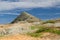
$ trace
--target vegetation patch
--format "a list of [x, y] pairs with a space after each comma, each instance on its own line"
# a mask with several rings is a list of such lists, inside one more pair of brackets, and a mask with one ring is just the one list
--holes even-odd
[[29, 35], [33, 37], [39, 37], [43, 34], [39, 33], [26, 33]]
[[31, 25], [31, 30], [33, 30], [37, 28], [33, 26], [32, 27]]
[[[58, 30], [55, 28], [46, 27], [40, 26], [41, 27], [36, 27], [39, 29], [35, 31], [37, 32], [31, 33], [29, 33], [27, 34], [33, 37], [41, 37], [41, 36], [43, 32], [47, 32], [56, 34], [60, 35], [60, 30]], [[35, 29], [33, 26], [32, 29]]]
[[49, 29], [44, 31], [48, 32], [60, 35], [60, 30], [54, 29]]
[[47, 20], [49, 21], [44, 21], [43, 24], [50, 23], [55, 23], [55, 20]]

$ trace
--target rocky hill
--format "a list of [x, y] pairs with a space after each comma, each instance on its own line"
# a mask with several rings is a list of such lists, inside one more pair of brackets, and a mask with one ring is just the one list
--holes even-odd
[[43, 21], [42, 21], [39, 19], [26, 12], [22, 12], [16, 19], [11, 22], [11, 24], [7, 24], [3, 25], [5, 24], [1, 25], [0, 26], [0, 40], [60, 40], [60, 19], [51, 20]]
[[10, 23], [16, 23], [21, 21], [25, 21], [30, 23], [31, 22], [37, 22], [41, 21], [41, 20], [37, 18], [26, 12], [22, 12], [13, 22]]

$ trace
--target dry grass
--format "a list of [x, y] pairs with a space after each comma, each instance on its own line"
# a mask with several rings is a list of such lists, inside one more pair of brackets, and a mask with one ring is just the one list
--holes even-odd
[[0, 40], [38, 40], [40, 39], [36, 38], [24, 35], [13, 35], [9, 36], [1, 37]]
[[12, 35], [1, 37], [0, 36], [0, 40], [60, 40], [60, 36], [55, 34], [49, 33], [41, 33], [43, 34], [42, 37], [33, 37], [26, 35], [21, 35], [23, 34], [19, 35], [21, 34]]
[[[29, 35], [24, 35], [20, 34], [10, 35], [2, 37], [0, 37], [0, 40], [60, 40], [60, 35], [55, 34], [51, 33], [47, 33], [46, 31], [46, 33], [42, 32], [42, 36], [40, 37], [32, 37]], [[5, 29], [6, 28], [10, 28], [15, 30], [11, 32], [13, 32], [13, 33], [18, 31], [15, 31], [16, 28], [21, 28], [19, 27], [26, 28], [27, 28], [31, 26], [33, 24], [29, 23], [23, 23], [25, 24], [21, 23], [22, 24], [18, 23], [16, 23], [12, 25], [12, 24], [3, 25], [5, 27], [1, 27], [2, 25], [0, 25], [0, 29], [1, 28]], [[41, 28], [40, 29], [39, 34], [41, 30], [43, 31]], [[32, 29], [35, 29], [33, 26]], [[26, 31], [29, 30], [28, 28]], [[40, 26], [35, 26], [38, 27]], [[44, 29], [44, 28], [43, 27], [43, 29]], [[46, 29], [46, 28], [45, 27], [45, 29]], [[21, 31], [20, 30], [20, 32], [21, 32]], [[36, 33], [36, 35], [37, 35], [37, 34]], [[38, 36], [39, 36], [39, 35], [38, 34]]]

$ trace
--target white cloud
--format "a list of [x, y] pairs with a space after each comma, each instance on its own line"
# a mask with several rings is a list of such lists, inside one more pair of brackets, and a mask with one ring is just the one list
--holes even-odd
[[51, 1], [52, 3], [52, 1], [56, 2], [60, 1], [60, 0], [0, 0], [1, 1], [5, 1], [16, 2], [46, 2]]
[[55, 13], [55, 15], [60, 15], [60, 13]]
[[4, 16], [4, 14], [15, 15], [21, 15], [17, 13], [0, 13], [1, 16]]
[[[60, 0], [32, 0], [34, 1], [30, 0], [21, 0], [23, 1], [20, 0], [20, 2], [8, 2], [4, 1], [3, 3], [1, 0], [0, 5], [0, 11], [5, 10], [9, 10], [17, 8], [35, 8], [40, 7], [44, 8], [51, 7], [55, 7], [57, 5], [59, 5], [59, 4]], [[59, 8], [60, 6], [58, 6]]]

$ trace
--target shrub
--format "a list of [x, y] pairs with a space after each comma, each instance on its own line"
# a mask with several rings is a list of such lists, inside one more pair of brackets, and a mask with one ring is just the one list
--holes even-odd
[[55, 23], [55, 21], [53, 20], [47, 20], [49, 21], [44, 21], [43, 24], [50, 23]]
[[56, 34], [59, 34], [60, 36], [60, 30], [54, 29], [49, 29], [44, 31], [49, 32]]
[[33, 37], [39, 37], [43, 34], [39, 33], [29, 33], [27, 34]]
[[57, 28], [48, 27], [40, 26], [32, 26], [31, 28], [33, 31], [36, 27], [37, 28], [39, 29], [37, 30], [36, 31], [32, 33], [29, 33], [27, 34], [33, 37], [41, 37], [42, 33], [43, 32], [47, 32], [56, 34], [60, 35], [60, 30], [57, 30]]
[[31, 30], [34, 30], [36, 28], [33, 26], [31, 26]]
[[41, 28], [40, 26], [36, 32], [37, 33], [43, 32], [48, 29], [50, 29], [48, 27], [44, 27], [42, 26]]

